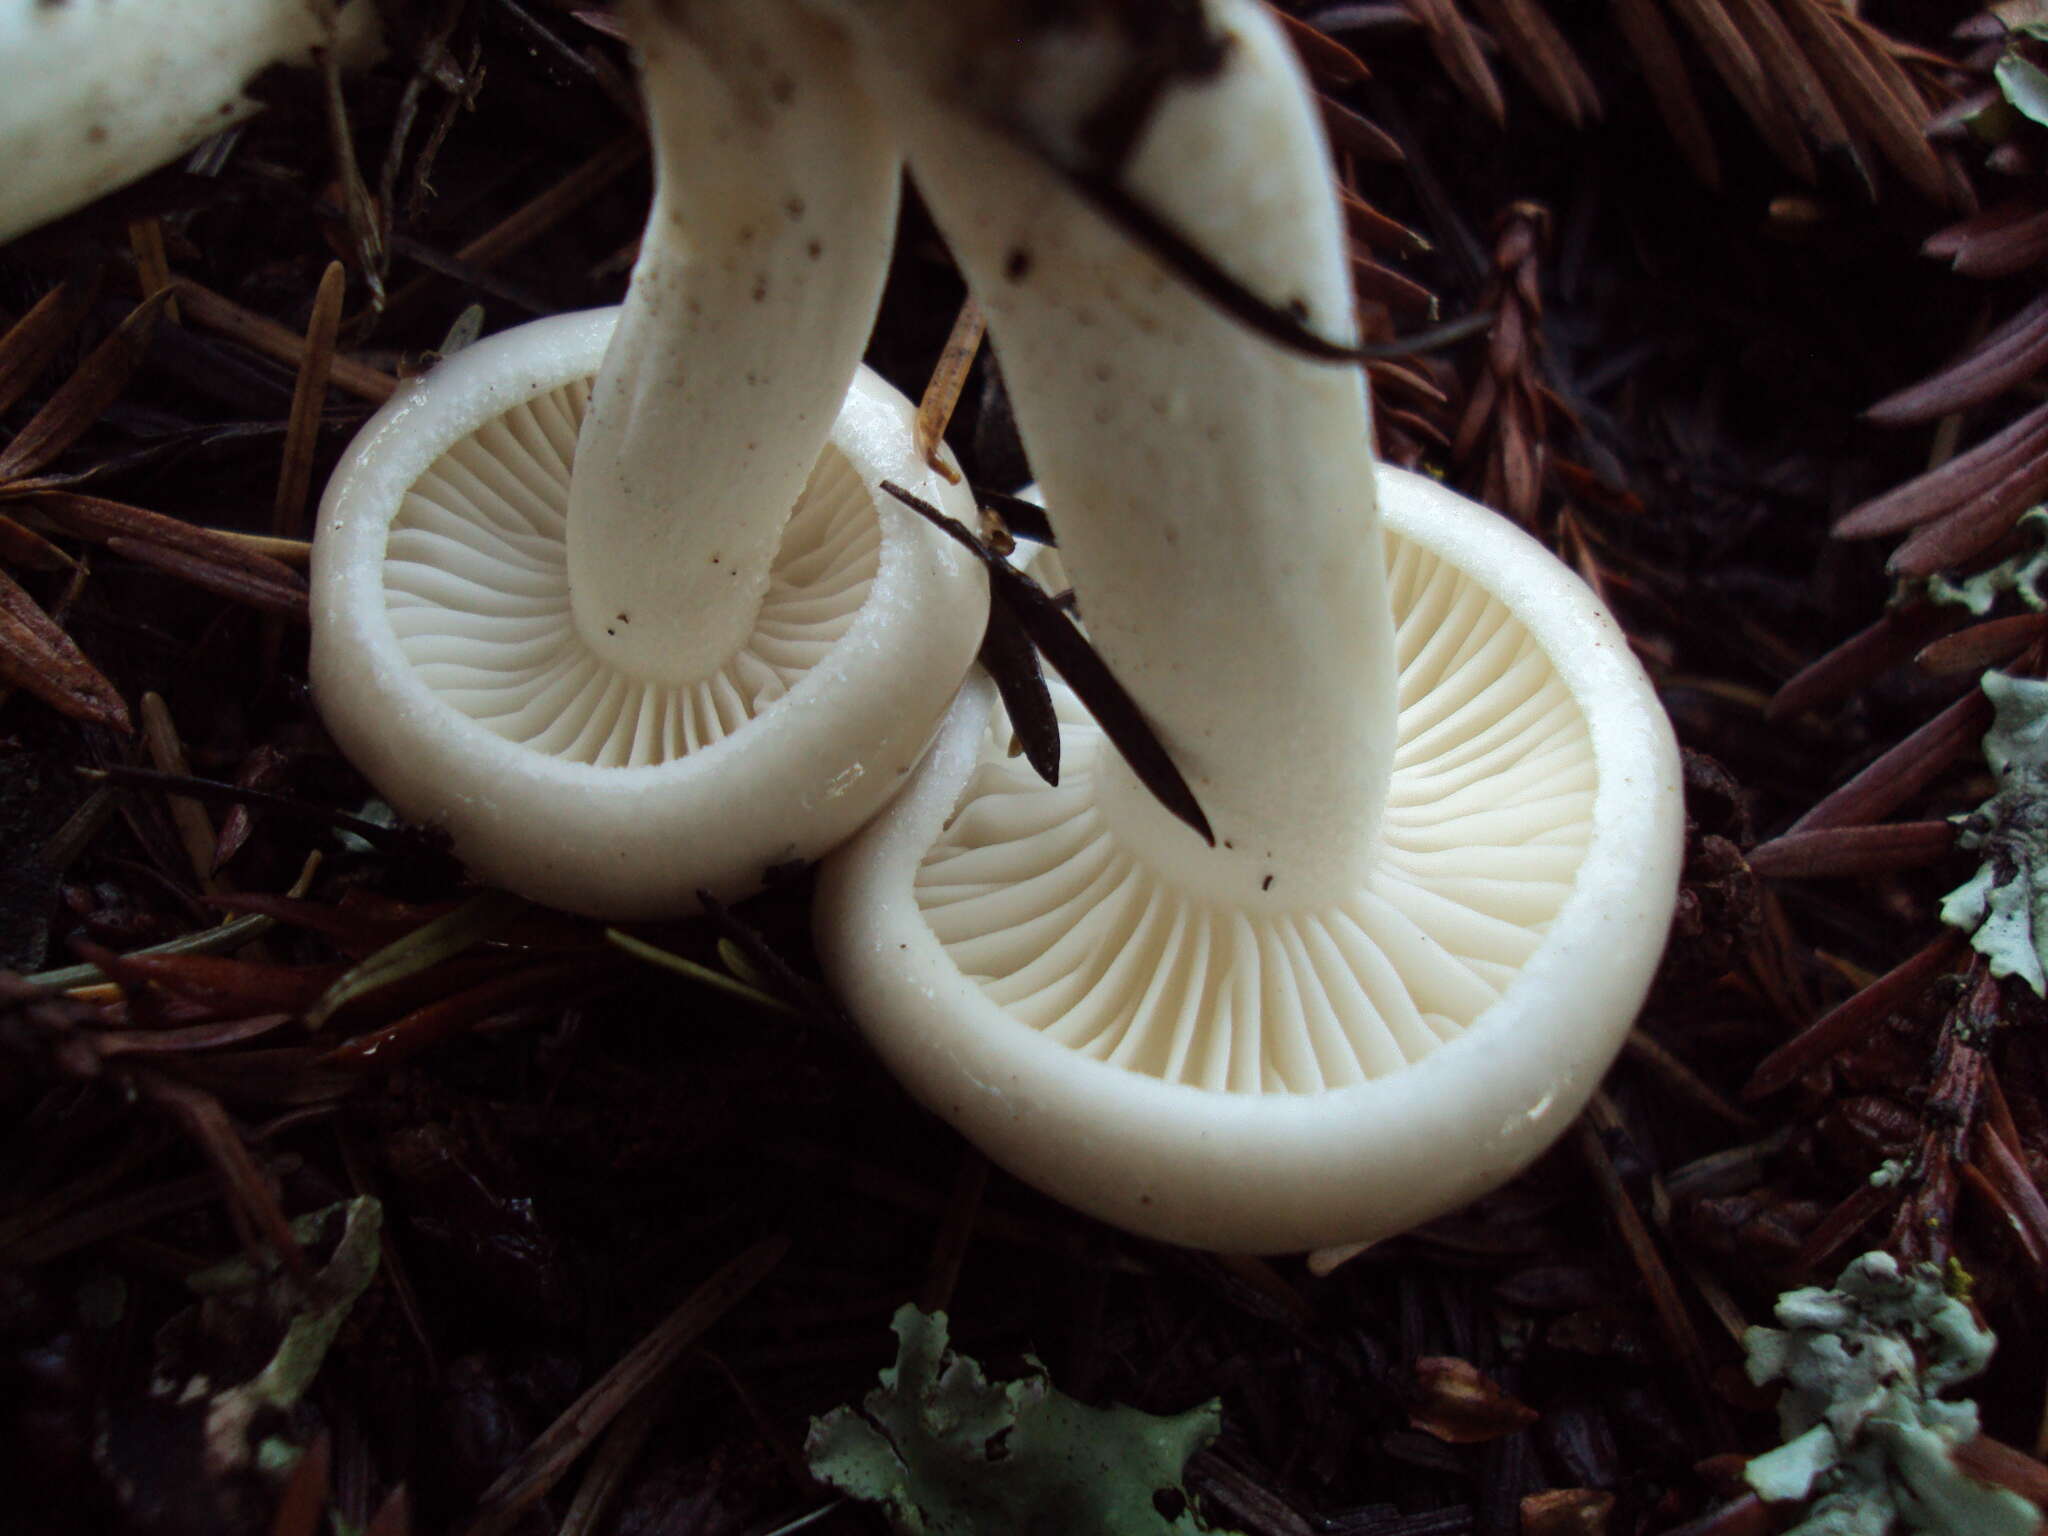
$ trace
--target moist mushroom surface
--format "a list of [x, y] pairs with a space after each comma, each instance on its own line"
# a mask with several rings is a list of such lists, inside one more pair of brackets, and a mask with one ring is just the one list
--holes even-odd
[[836, 30], [787, 0], [725, 0], [672, 10], [648, 0], [624, 12], [638, 42], [656, 146], [656, 203], [624, 308], [528, 324], [465, 349], [393, 399], [366, 428], [327, 490], [313, 560], [313, 682], [326, 723], [356, 764], [407, 815], [445, 827], [477, 873], [538, 900], [605, 916], [652, 916], [755, 890], [777, 865], [815, 857], [850, 833], [903, 782], [975, 653], [985, 613], [985, 577], [965, 555], [875, 489], [889, 478], [967, 513], [972, 506], [916, 453], [910, 405], [859, 364], [893, 238], [899, 162], [851, 74]]
[[[1068, 699], [1060, 786], [1029, 775], [989, 687], [963, 698], [911, 790], [827, 865], [816, 928], [828, 970], [893, 1071], [1002, 1165], [1075, 1205], [1140, 1232], [1212, 1248], [1275, 1251], [1366, 1241], [1475, 1197], [1533, 1158], [1583, 1105], [1628, 1028], [1662, 949], [1676, 888], [1683, 815], [1670, 728], [1619, 630], [1579, 580], [1506, 522], [1425, 479], [1374, 466], [1361, 372], [1331, 358], [1351, 331], [1345, 251], [1326, 148], [1289, 51], [1258, 5], [1211, 0], [1184, 46], [1130, 57], [1190, 61], [1153, 90], [1129, 142], [1109, 153], [1046, 120], [1059, 88], [1011, 91], [986, 55], [971, 99], [922, 65], [976, 41], [922, 6], [868, 6], [873, 66], [890, 80], [914, 174], [983, 305], [1089, 636], [1180, 766], [1215, 835], [1211, 845], [1156, 802]], [[1098, 52], [1082, 102], [1117, 98], [1114, 38], [1062, 35], [1057, 17], [1004, 33], [1002, 58], [1040, 63]], [[1169, 230], [1284, 324], [1249, 327], [1202, 292], [1137, 229]], [[907, 11], [926, 28], [912, 62], [884, 43]]]

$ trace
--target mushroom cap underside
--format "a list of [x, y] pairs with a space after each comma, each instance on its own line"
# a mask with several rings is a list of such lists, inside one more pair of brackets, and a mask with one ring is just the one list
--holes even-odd
[[1661, 955], [1677, 885], [1684, 822], [1676, 750], [1666, 718], [1618, 628], [1579, 579], [1505, 521], [1424, 478], [1381, 467], [1380, 494], [1400, 666], [1399, 739], [1378, 860], [1356, 898], [1329, 909], [1248, 914], [1185, 894], [1122, 846], [1103, 820], [1090, 769], [1101, 734], [1068, 695], [1061, 704], [1064, 768], [1058, 789], [1031, 776], [985, 679], [961, 697], [909, 791], [825, 867], [816, 928], [828, 971], [883, 1058], [916, 1095], [1012, 1172], [1073, 1205], [1140, 1233], [1213, 1249], [1275, 1253], [1376, 1238], [1466, 1202], [1526, 1166], [1578, 1112], [1619, 1047]]
[[[700, 888], [726, 898], [757, 889], [772, 866], [818, 856], [856, 829], [907, 778], [977, 649], [986, 607], [985, 575], [967, 555], [874, 488], [890, 478], [962, 515], [961, 493], [924, 465], [913, 447], [910, 405], [863, 369], [788, 525], [751, 640], [704, 677], [680, 686], [635, 679], [603, 667], [577, 632], [568, 589], [565, 508], [581, 417], [618, 311], [600, 310], [537, 322], [472, 345], [399, 393], [363, 431], [324, 495], [313, 563], [313, 684], [324, 719], [347, 755], [403, 815], [446, 828], [459, 855], [482, 877], [556, 906], [611, 917], [655, 916], [694, 908]], [[678, 466], [679, 503], [687, 508], [688, 467]]]

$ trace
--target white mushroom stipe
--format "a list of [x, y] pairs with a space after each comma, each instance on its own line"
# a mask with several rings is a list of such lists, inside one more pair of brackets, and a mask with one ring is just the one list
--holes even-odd
[[0, 5], [0, 162], [9, 168], [0, 193], [0, 242], [61, 216], [145, 174], [259, 109], [244, 88], [267, 67], [312, 64], [317, 49], [333, 50], [345, 66], [364, 66], [380, 52], [381, 32], [374, 0], [343, 0], [331, 10], [300, 0], [5, 0]]
[[541, 901], [602, 916], [655, 916], [695, 908], [700, 889], [727, 899], [757, 889], [774, 866], [817, 857], [852, 832], [903, 782], [974, 656], [986, 616], [986, 579], [971, 557], [877, 490], [886, 478], [971, 519], [972, 499], [921, 461], [908, 402], [858, 365], [888, 263], [900, 177], [896, 151], [852, 75], [843, 36], [790, 0], [702, 0], [684, 9], [641, 0], [621, 13], [638, 40], [655, 150], [656, 200], [624, 307], [536, 323], [471, 346], [410, 387], [373, 420], [328, 488], [313, 560], [313, 681], [324, 717], [346, 752], [402, 813], [448, 828], [458, 853], [483, 877]]
[[[1289, 50], [1250, 0], [1206, 0], [1207, 59], [1151, 96], [1128, 156], [1090, 168], [1053, 87], [1005, 92], [999, 68], [963, 93], [888, 48], [890, 27], [914, 19], [926, 60], [950, 51], [944, 17], [918, 0], [859, 0], [912, 169], [981, 301], [1090, 635], [1186, 775], [1218, 838], [1213, 848], [1159, 808], [1059, 689], [1062, 784], [1031, 778], [986, 682], [955, 707], [912, 788], [826, 865], [816, 928], [825, 966], [881, 1054], [917, 1096], [1026, 1181], [1114, 1223], [1155, 1237], [1212, 1249], [1275, 1252], [1367, 1242], [1474, 1198], [1536, 1157], [1586, 1102], [1645, 995], [1669, 925], [1683, 828], [1676, 746], [1626, 640], [1585, 585], [1509, 524], [1432, 482], [1372, 464], [1363, 383], [1356, 372], [1289, 353], [1221, 313], [1080, 196], [1043, 153], [1105, 175], [1254, 294], [1340, 341], [1348, 326], [1343, 243], [1327, 155]], [[1060, 19], [1022, 22], [1001, 59], [1064, 57]], [[1101, 47], [1081, 105], [1121, 97]]]
[[979, 567], [875, 486], [890, 478], [961, 513], [960, 495], [916, 456], [909, 402], [862, 369], [786, 531], [750, 639], [705, 677], [679, 685], [618, 674], [589, 649], [573, 620], [564, 534], [580, 424], [618, 312], [600, 311], [545, 320], [477, 343], [400, 392], [367, 427], [330, 484], [314, 549], [314, 685], [330, 730], [355, 763], [403, 813], [447, 828], [458, 851], [482, 877], [559, 906], [611, 917], [647, 916], [693, 908], [700, 887], [727, 898], [756, 888], [771, 865], [814, 857], [849, 834], [904, 782], [976, 648], [986, 599]]

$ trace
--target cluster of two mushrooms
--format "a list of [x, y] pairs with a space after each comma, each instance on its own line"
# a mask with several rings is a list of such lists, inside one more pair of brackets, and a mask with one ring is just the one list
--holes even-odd
[[[1555, 1137], [1592, 1091], [1647, 989], [1674, 897], [1682, 817], [1670, 731], [1619, 630], [1579, 581], [1506, 523], [1424, 479], [1374, 466], [1362, 372], [1327, 340], [1351, 332], [1348, 277], [1327, 152], [1288, 47], [1254, 0], [1206, 0], [1177, 36], [1130, 37], [1101, 17], [1021, 21], [998, 1], [820, 0], [818, 6], [690, 6], [690, 30], [642, 33], [661, 187], [635, 286], [576, 438], [605, 319], [553, 321], [553, 357], [459, 410], [477, 446], [379, 447], [484, 357], [485, 343], [446, 364], [372, 432], [330, 493], [316, 566], [316, 683], [337, 735], [403, 811], [445, 821], [480, 872], [566, 905], [625, 914], [746, 888], [782, 857], [808, 857], [868, 821], [824, 866], [816, 929], [826, 971], [894, 1072], [1000, 1164], [1065, 1201], [1132, 1230], [1196, 1246], [1271, 1253], [1371, 1239], [1452, 1207], [1512, 1175]], [[899, 149], [983, 307], [1091, 641], [1169, 751], [1208, 819], [1209, 840], [1157, 803], [1058, 683], [1064, 770], [1056, 787], [1030, 772], [986, 679], [948, 696], [980, 637], [979, 576], [877, 492], [885, 478], [962, 515], [957, 495], [900, 440], [873, 464], [853, 452], [885, 436], [870, 384], [853, 389], [811, 486], [842, 484], [841, 512], [786, 514], [864, 336], [886, 247]], [[760, 735], [750, 783], [693, 817], [656, 820], [654, 783], [739, 759]], [[455, 751], [424, 740], [430, 716], [495, 776], [526, 741], [576, 756], [436, 802]], [[782, 574], [865, 540], [871, 564], [773, 621]], [[809, 744], [849, 695], [888, 743], [834, 755]], [[946, 639], [885, 635], [873, 609], [957, 609]], [[760, 311], [798, 302], [814, 360], [777, 356]], [[670, 167], [740, 140], [744, 174], [714, 154], [686, 203]], [[776, 488], [726, 494], [772, 441], [785, 449]], [[688, 693], [716, 727], [639, 729]], [[621, 666], [597, 706], [559, 702], [610, 657]], [[405, 502], [388, 535], [355, 510], [371, 487]], [[754, 422], [705, 397], [713, 376], [771, 411]], [[1217, 280], [1279, 323], [1253, 328], [1214, 301]], [[613, 864], [641, 871], [643, 893], [622, 900], [596, 883]], [[511, 860], [480, 851], [485, 822], [524, 834]], [[798, 675], [792, 629], [833, 612]], [[370, 740], [394, 714], [421, 728], [402, 749]], [[933, 585], [885, 596], [892, 558]], [[517, 574], [499, 591], [468, 561], [490, 554]], [[484, 438], [541, 475], [530, 487], [486, 453]], [[601, 784], [642, 802], [618, 816], [595, 808]], [[822, 804], [844, 813], [812, 839], [794, 828]], [[758, 637], [707, 669], [748, 616]], [[459, 615], [453, 635], [426, 633], [431, 607]], [[777, 840], [741, 848], [757, 811]], [[501, 490], [513, 509], [456, 517]], [[663, 72], [690, 72], [684, 109]]]

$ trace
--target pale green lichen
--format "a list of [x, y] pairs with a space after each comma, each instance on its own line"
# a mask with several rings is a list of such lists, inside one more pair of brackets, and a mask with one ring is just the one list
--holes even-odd
[[1126, 1406], [1088, 1407], [1054, 1390], [1041, 1366], [1014, 1382], [991, 1383], [977, 1363], [948, 1349], [946, 1318], [905, 1305], [894, 1317], [899, 1357], [858, 1409], [844, 1406], [812, 1422], [805, 1451], [813, 1475], [857, 1499], [881, 1505], [897, 1531], [912, 1536], [1017, 1536], [1056, 1531], [1065, 1536], [1128, 1536], [1206, 1532], [1180, 1485], [1185, 1462], [1219, 1432], [1220, 1410], [1213, 1401], [1178, 1415], [1159, 1417]]
[[1982, 1372], [1996, 1343], [1960, 1300], [1948, 1294], [1932, 1264], [1905, 1273], [1892, 1255], [1873, 1251], [1851, 1262], [1833, 1290], [1814, 1287], [1785, 1293], [1774, 1310], [1781, 1329], [1752, 1327], [1744, 1338], [1753, 1383], [1785, 1382], [1778, 1409], [1784, 1445], [1749, 1462], [1744, 1477], [1760, 1497], [1771, 1502], [1810, 1501], [1804, 1520], [1785, 1536], [1886, 1536], [1894, 1530], [1940, 1536], [2033, 1536], [2040, 1518], [2032, 1505], [2009, 1492], [1975, 1482], [1956, 1468], [1950, 1451], [1979, 1433], [1975, 1403], [1941, 1401], [1940, 1393]]
[[306, 1250], [328, 1250], [328, 1256], [302, 1287], [273, 1252], [227, 1260], [189, 1276], [185, 1284], [200, 1300], [171, 1320], [158, 1338], [159, 1351], [180, 1355], [245, 1355], [256, 1341], [269, 1341], [256, 1370], [228, 1383], [209, 1373], [169, 1374], [160, 1366], [151, 1391], [181, 1404], [201, 1404], [208, 1461], [218, 1471], [277, 1464], [281, 1449], [251, 1435], [260, 1421], [293, 1408], [310, 1389], [342, 1324], [377, 1274], [381, 1253], [382, 1207], [375, 1198], [363, 1196], [296, 1218], [289, 1225], [294, 1238]]
[[2048, 995], [2043, 959], [2048, 959], [2048, 683], [1987, 670], [1980, 685], [1996, 711], [1982, 748], [1999, 786], [1993, 796], [1968, 816], [1957, 818], [1960, 847], [1983, 854], [1977, 874], [1943, 899], [1941, 920], [1968, 933], [1973, 947], [1988, 958], [1993, 976], [2020, 976], [2040, 995]]
[[2036, 507], [2020, 518], [2015, 528], [2034, 542], [2032, 547], [1985, 570], [1955, 582], [1937, 573], [1926, 581], [1927, 596], [1941, 604], [1964, 607], [1979, 618], [1988, 615], [2001, 594], [2011, 592], [2032, 612], [2048, 610], [2048, 593], [2043, 593], [2042, 580], [2048, 576], [2048, 508]]

